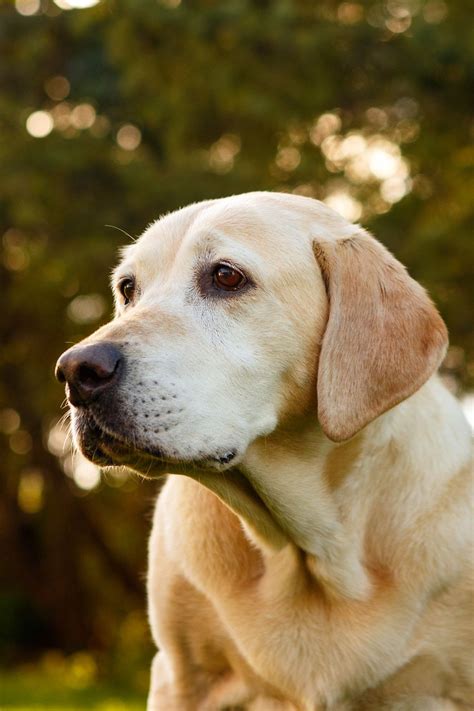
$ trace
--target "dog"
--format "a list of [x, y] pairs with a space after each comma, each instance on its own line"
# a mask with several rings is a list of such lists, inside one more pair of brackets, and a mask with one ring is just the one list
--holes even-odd
[[125, 465], [147, 477], [168, 477], [158, 498], [149, 548], [148, 600], [151, 629], [159, 650], [152, 664], [148, 711], [214, 711], [239, 708], [251, 711], [435, 711], [474, 708], [471, 490], [471, 433], [459, 405], [435, 374], [447, 347], [447, 328], [424, 290], [379, 242], [317, 200], [286, 194], [256, 192], [194, 204], [162, 217], [125, 251], [113, 278], [116, 318], [64, 353], [57, 363], [57, 377], [66, 384], [76, 445], [87, 457], [102, 467]]

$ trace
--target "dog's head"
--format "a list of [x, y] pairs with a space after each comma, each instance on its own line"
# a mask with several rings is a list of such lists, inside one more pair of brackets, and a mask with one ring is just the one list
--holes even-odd
[[283, 194], [252, 193], [196, 204], [170, 214], [153, 224], [138, 241], [127, 248], [113, 278], [117, 317], [61, 356], [56, 367], [59, 379], [66, 382], [76, 441], [87, 456], [101, 465], [124, 464], [143, 472], [173, 469], [183, 463], [222, 468], [236, 464], [254, 439], [268, 434], [284, 421], [313, 412], [327, 436], [336, 441], [346, 440], [378, 416], [416, 391], [438, 367], [447, 343], [446, 327], [422, 288], [408, 276], [404, 268], [376, 240], [317, 201]]

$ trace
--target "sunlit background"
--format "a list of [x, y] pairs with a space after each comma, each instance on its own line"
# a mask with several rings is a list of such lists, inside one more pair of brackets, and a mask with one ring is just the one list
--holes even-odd
[[2, 287], [0, 417], [0, 665], [0, 702], [7, 708], [142, 709], [152, 651], [145, 614], [146, 541], [156, 484], [142, 481], [124, 470], [104, 474], [71, 448], [61, 388], [51, 376], [57, 355], [108, 319], [112, 311], [107, 279], [119, 248], [161, 214], [196, 200], [258, 189], [278, 190], [318, 198], [348, 218], [369, 227], [430, 291], [450, 329], [451, 343], [442, 371], [447, 386], [461, 398], [467, 416], [474, 425], [474, 349], [471, 318], [473, 298], [473, 163], [474, 29], [467, 2], [448, 3], [443, 0], [385, 0], [365, 2], [290, 0], [17, 0], [0, 3], [0, 219]]

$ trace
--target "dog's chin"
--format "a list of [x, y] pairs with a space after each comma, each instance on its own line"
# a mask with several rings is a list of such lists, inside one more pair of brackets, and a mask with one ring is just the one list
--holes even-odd
[[225, 449], [213, 456], [183, 459], [175, 456], [170, 457], [163, 450], [136, 441], [132, 443], [123, 435], [104, 428], [93, 416], [89, 411], [76, 411], [74, 418], [74, 435], [75, 443], [87, 459], [101, 467], [127, 467], [148, 478], [155, 478], [173, 472], [182, 473], [191, 467], [195, 470], [200, 469], [223, 471], [235, 465], [238, 457], [236, 449]]

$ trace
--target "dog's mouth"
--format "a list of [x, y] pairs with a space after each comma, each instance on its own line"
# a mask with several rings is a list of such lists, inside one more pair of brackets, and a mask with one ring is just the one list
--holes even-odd
[[74, 419], [75, 433], [78, 445], [83, 453], [89, 460], [102, 467], [113, 466], [126, 466], [142, 474], [153, 476], [159, 475], [171, 470], [177, 470], [190, 465], [223, 469], [232, 464], [238, 453], [235, 449], [226, 449], [194, 460], [184, 459], [174, 456], [170, 456], [162, 449], [139, 441], [137, 437], [131, 439], [102, 422], [99, 417], [89, 409], [76, 408]]
[[157, 464], [164, 464], [166, 459], [162, 451], [157, 448], [152, 448], [137, 442], [129, 441], [126, 437], [106, 426], [88, 409], [76, 409], [74, 418], [75, 432], [79, 447], [88, 459], [100, 466], [129, 466], [135, 469], [146, 459], [149, 467], [151, 461], [156, 460]]

